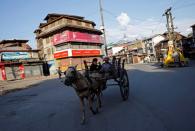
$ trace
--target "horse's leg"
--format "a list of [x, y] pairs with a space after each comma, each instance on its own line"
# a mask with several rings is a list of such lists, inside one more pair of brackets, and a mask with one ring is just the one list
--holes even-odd
[[99, 88], [98, 93], [98, 105], [100, 109], [102, 107], [101, 98], [101, 92], [102, 94], [101, 88]]
[[103, 96], [103, 92], [102, 87], [103, 83], [101, 83], [99, 87], [98, 94], [99, 92], [99, 98], [98, 96], [99, 104], [99, 108], [103, 107], [102, 106], [101, 97]]
[[84, 98], [81, 98], [80, 96], [80, 103], [82, 115], [81, 125], [82, 124], [86, 123], [85, 122], [85, 109], [84, 105], [85, 107], [84, 102]]
[[97, 113], [93, 110], [92, 104], [93, 100], [92, 99], [92, 94], [90, 94], [88, 98], [89, 103], [89, 107], [92, 113], [95, 114]]
[[98, 114], [100, 106], [99, 99], [100, 97], [97, 91], [96, 96], [97, 96], [96, 105], [96, 111]]

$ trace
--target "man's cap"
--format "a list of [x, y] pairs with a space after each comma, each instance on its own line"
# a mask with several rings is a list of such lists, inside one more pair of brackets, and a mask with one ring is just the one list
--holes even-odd
[[103, 59], [103, 61], [108, 61], [109, 59], [108, 55], [107, 57], [106, 55]]

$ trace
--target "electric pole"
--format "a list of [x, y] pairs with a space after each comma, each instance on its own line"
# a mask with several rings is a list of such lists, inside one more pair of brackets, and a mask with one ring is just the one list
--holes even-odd
[[104, 23], [103, 11], [102, 4], [102, 0], [99, 0], [100, 14], [101, 17], [102, 29], [104, 37], [104, 40], [105, 52], [106, 57], [108, 55], [107, 50], [106, 36], [105, 32], [106, 34]]
[[173, 20], [171, 10], [173, 8], [169, 7], [171, 8], [167, 9], [163, 15], [164, 16], [166, 16], [167, 22], [167, 27], [169, 42], [168, 41], [169, 45], [170, 46], [175, 46], [174, 43], [175, 45], [174, 29]]

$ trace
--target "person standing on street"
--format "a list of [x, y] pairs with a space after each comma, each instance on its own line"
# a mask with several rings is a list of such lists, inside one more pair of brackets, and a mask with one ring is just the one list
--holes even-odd
[[59, 76], [59, 79], [61, 79], [61, 73], [62, 73], [60, 68], [59, 66], [57, 72]]

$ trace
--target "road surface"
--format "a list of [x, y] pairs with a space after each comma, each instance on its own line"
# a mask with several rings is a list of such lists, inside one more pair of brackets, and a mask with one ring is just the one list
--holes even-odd
[[109, 87], [103, 93], [103, 107], [98, 115], [93, 115], [87, 109], [87, 120], [85, 125], [80, 125], [80, 117], [81, 115], [79, 105], [79, 101], [74, 91], [71, 87], [66, 87], [61, 83], [59, 79], [54, 79], [45, 81], [34, 87], [20, 91], [14, 92], [0, 97], [0, 130], [3, 131], [70, 131], [127, 131], [195, 131], [195, 103], [194, 105], [195, 98], [195, 67], [176, 68], [162, 69], [150, 64], [150, 65], [134, 65], [128, 66], [128, 72], [130, 84], [130, 97], [128, 101], [122, 101], [119, 88], [115, 87]]

